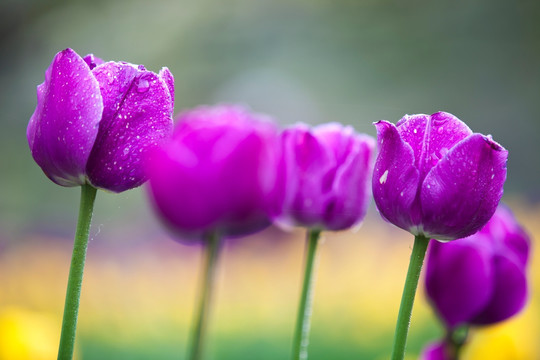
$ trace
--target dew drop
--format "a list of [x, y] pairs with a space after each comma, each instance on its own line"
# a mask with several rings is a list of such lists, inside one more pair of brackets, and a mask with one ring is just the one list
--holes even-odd
[[140, 78], [137, 87], [137, 91], [140, 93], [147, 92], [150, 86], [148, 80]]
[[388, 170], [386, 170], [380, 178], [379, 180], [380, 184], [384, 184], [386, 182], [388, 175]]

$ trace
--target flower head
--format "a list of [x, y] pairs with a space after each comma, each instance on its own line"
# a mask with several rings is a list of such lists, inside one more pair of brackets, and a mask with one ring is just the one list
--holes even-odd
[[449, 330], [461, 325], [482, 325], [495, 323], [511, 317], [524, 307], [527, 297], [527, 282], [526, 269], [528, 260], [530, 243], [529, 237], [516, 220], [508, 208], [501, 204], [488, 224], [474, 235], [449, 243], [431, 242], [427, 259], [426, 280], [426, 289], [429, 300]]
[[171, 141], [165, 143], [153, 153], [148, 165], [149, 180], [149, 192], [155, 208], [165, 223], [184, 238], [200, 239], [210, 232], [217, 231], [223, 236], [238, 236], [259, 230], [270, 224], [269, 215], [271, 200], [275, 194], [277, 133], [277, 126], [265, 117], [251, 113], [240, 106], [220, 105], [212, 107], [200, 107], [184, 113], [180, 116]]
[[148, 71], [143, 67], [123, 62], [106, 62], [90, 54], [83, 58], [70, 48], [56, 54], [45, 74], [45, 81], [37, 87], [37, 106], [28, 124], [27, 137], [33, 158], [51, 180], [62, 186], [77, 186], [87, 182], [96, 187], [116, 192], [120, 192], [141, 185], [146, 179], [142, 164], [149, 151], [172, 132], [172, 119], [174, 91], [173, 76], [166, 67], [158, 74]]
[[380, 151], [375, 166], [372, 183], [374, 200], [382, 216], [393, 224], [414, 234], [441, 240], [452, 240], [468, 236], [476, 232], [491, 218], [503, 194], [503, 185], [506, 178], [506, 163], [508, 152], [488, 136], [472, 132], [463, 122], [449, 113], [440, 112], [430, 115], [419, 115], [405, 116], [395, 125], [386, 121], [380, 121], [376, 123]]
[[290, 226], [297, 225], [313, 228], [333, 230], [342, 230], [358, 224], [365, 216], [370, 199], [369, 185], [372, 169], [372, 155], [375, 143], [371, 137], [355, 133], [353, 129], [336, 123], [330, 123], [310, 129], [307, 125], [301, 124], [285, 129], [280, 136], [282, 160], [280, 166], [279, 179], [282, 196], [278, 197], [276, 222]]

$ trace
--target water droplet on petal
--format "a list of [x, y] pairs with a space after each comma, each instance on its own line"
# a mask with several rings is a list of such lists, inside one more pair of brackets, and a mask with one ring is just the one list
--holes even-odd
[[380, 178], [379, 180], [380, 184], [382, 184], [386, 182], [388, 174], [388, 170], [386, 170]]
[[140, 78], [138, 82], [137, 89], [139, 93], [145, 92], [149, 89], [150, 85], [148, 80], [141, 78]]

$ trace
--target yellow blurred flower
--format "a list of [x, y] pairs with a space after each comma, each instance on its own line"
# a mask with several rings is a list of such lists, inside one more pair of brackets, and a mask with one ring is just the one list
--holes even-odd
[[32, 311], [21, 307], [11, 306], [0, 308], [0, 360], [43, 360], [56, 359], [57, 355], [60, 327], [58, 321], [48, 314]]
[[540, 349], [537, 341], [538, 327], [538, 323], [533, 320], [537, 318], [531, 313], [536, 313], [532, 307], [524, 313], [513, 319], [498, 325], [476, 330], [470, 334], [470, 343], [464, 347], [462, 360], [479, 360], [483, 359], [498, 360], [532, 360], [536, 359]]

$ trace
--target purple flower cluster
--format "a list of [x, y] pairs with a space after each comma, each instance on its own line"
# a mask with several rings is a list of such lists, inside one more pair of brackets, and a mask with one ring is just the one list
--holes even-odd
[[27, 137], [33, 158], [51, 180], [62, 186], [75, 186], [89, 183], [95, 187], [115, 192], [120, 192], [139, 186], [147, 179], [143, 165], [149, 151], [171, 134], [174, 93], [173, 75], [164, 67], [158, 74], [148, 71], [143, 67], [123, 62], [106, 62], [92, 55], [82, 58], [72, 49], [65, 49], [56, 55], [45, 74], [45, 81], [37, 87], [37, 105], [28, 125]]
[[[423, 243], [422, 260], [428, 239], [432, 239], [427, 263], [426, 288], [430, 301], [450, 333], [460, 326], [487, 325], [507, 319], [523, 308], [527, 298], [526, 272], [530, 239], [506, 207], [498, 207], [503, 193], [508, 152], [490, 137], [473, 132], [458, 118], [448, 113], [406, 115], [396, 125], [383, 120], [376, 123], [379, 153], [373, 167], [374, 139], [336, 122], [312, 128], [302, 123], [280, 130], [270, 117], [253, 113], [241, 106], [223, 105], [199, 107], [181, 114], [173, 131], [174, 79], [166, 67], [157, 74], [127, 62], [106, 62], [90, 54], [83, 58], [69, 48], [57, 53], [45, 74], [45, 81], [37, 87], [37, 105], [28, 125], [27, 138], [34, 160], [52, 181], [63, 186], [89, 185], [114, 192], [120, 192], [139, 186], [149, 178], [148, 194], [155, 209], [165, 224], [183, 239], [204, 240], [216, 234], [220, 237], [240, 236], [259, 231], [273, 222], [286, 226], [303, 226], [317, 233], [323, 230], [342, 230], [358, 225], [365, 216], [370, 198], [370, 183], [376, 206], [384, 219], [413, 234]], [[445, 359], [450, 345], [441, 341], [426, 350], [426, 359]]]
[[353, 226], [364, 218], [369, 200], [368, 183], [371, 173], [371, 158], [374, 141], [365, 135], [357, 135], [350, 127], [344, 128], [337, 124], [330, 124], [318, 127], [312, 131], [305, 125], [296, 125], [280, 133], [270, 118], [250, 113], [246, 108], [230, 105], [219, 105], [214, 107], [201, 107], [180, 115], [172, 140], [156, 151], [148, 168], [150, 176], [150, 192], [154, 205], [168, 226], [183, 236], [199, 238], [205, 233], [216, 231], [225, 236], [244, 235], [258, 230], [270, 224], [271, 220], [309, 227], [339, 230]]

